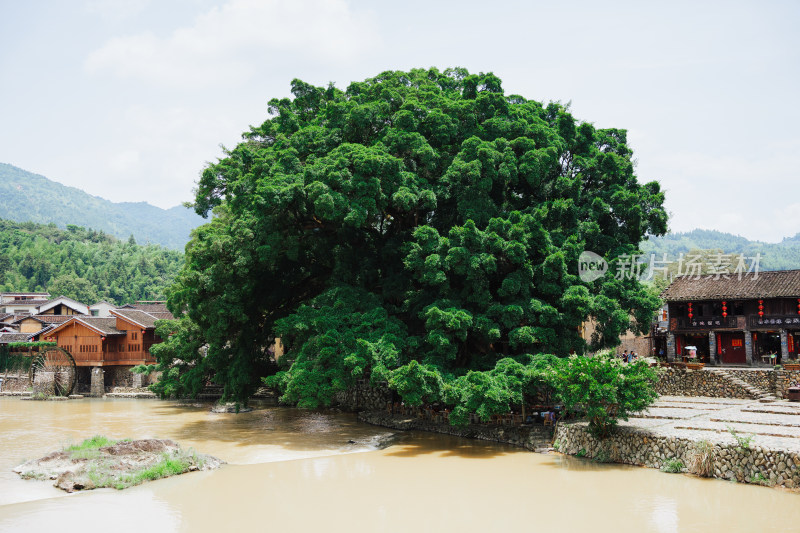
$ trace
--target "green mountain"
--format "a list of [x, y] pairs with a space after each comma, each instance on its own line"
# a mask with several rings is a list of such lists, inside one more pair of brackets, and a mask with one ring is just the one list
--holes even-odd
[[89, 230], [71, 224], [66, 231], [59, 229], [54, 224], [42, 225], [29, 222], [19, 223], [0, 219], [0, 292], [33, 291], [47, 291], [54, 297], [63, 295], [91, 305], [100, 300], [122, 304], [140, 300], [164, 299], [166, 287], [170, 286], [184, 262], [183, 253], [156, 245], [138, 245], [132, 242], [119, 240], [101, 231]]
[[660, 237], [653, 237], [642, 243], [641, 248], [646, 254], [655, 253], [659, 259], [666, 253], [669, 260], [676, 260], [681, 253], [712, 250], [719, 251], [725, 254], [744, 255], [748, 257], [755, 257], [760, 253], [759, 270], [777, 270], [800, 269], [800, 233], [792, 237], [788, 237], [779, 243], [767, 243], [759, 241], [752, 241], [740, 236], [713, 230], [705, 230], [697, 229], [690, 232], [682, 233], [673, 233]]
[[115, 203], [89, 194], [79, 189], [62, 185], [40, 175], [32, 173], [8, 164], [0, 163], [0, 218], [20, 222], [53, 223], [62, 228], [70, 224], [95, 229], [126, 240], [132, 234], [138, 243], [154, 243], [174, 249], [182, 249], [189, 240], [191, 230], [203, 223], [204, 219], [189, 209], [179, 206], [165, 210], [144, 202], [132, 203]]

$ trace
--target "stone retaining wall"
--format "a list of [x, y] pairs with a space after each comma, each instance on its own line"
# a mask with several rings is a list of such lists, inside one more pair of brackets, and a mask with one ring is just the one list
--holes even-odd
[[753, 370], [729, 368], [721, 368], [724, 372], [737, 378], [751, 385], [775, 394], [775, 385], [778, 372], [772, 369], [765, 369]]
[[371, 387], [368, 380], [360, 380], [354, 387], [344, 392], [336, 394], [334, 398], [334, 404], [344, 409], [355, 411], [366, 410], [368, 411], [385, 409], [392, 401], [393, 396], [392, 392], [385, 383], [375, 387]]
[[359, 413], [359, 420], [371, 424], [402, 430], [415, 430], [441, 433], [461, 437], [471, 438], [502, 443], [523, 447], [530, 450], [548, 449], [552, 443], [553, 427], [537, 425], [510, 426], [482, 424], [472, 424], [465, 426], [453, 426], [448, 423], [434, 421], [423, 418], [398, 415], [393, 415], [383, 410], [377, 411], [363, 411]]
[[659, 380], [656, 385], [656, 392], [661, 395], [676, 396], [698, 396], [747, 399], [754, 399], [754, 395], [746, 389], [729, 381], [719, 374], [702, 370], [690, 370], [671, 368], [659, 368]]
[[793, 371], [780, 370], [775, 372], [776, 375], [774, 383], [774, 394], [781, 398], [786, 398], [788, 393], [788, 388], [795, 385], [800, 384], [800, 371], [793, 370]]
[[[662, 395], [681, 396], [700, 396], [726, 398], [755, 399], [754, 395], [746, 389], [731, 382], [717, 372], [707, 370], [691, 370], [672, 368], [659, 368], [660, 377], [655, 390]], [[767, 369], [747, 369], [727, 368], [723, 367], [716, 369], [780, 398], [786, 398], [790, 386], [800, 383], [800, 371], [794, 371]]]
[[0, 391], [9, 392], [19, 392], [26, 391], [31, 387], [30, 382], [29, 374], [0, 374], [0, 379], [3, 379], [2, 387], [0, 387]]
[[602, 441], [590, 436], [584, 423], [559, 424], [556, 432], [554, 446], [563, 453], [593, 458], [600, 461], [647, 466], [653, 468], [662, 468], [668, 460], [679, 460], [684, 466], [682, 471], [696, 473], [695, 461], [698, 456], [708, 455], [711, 467], [710, 477], [749, 483], [790, 488], [800, 487], [800, 454], [757, 446], [746, 449], [739, 447], [731, 436], [725, 436], [725, 441], [707, 442], [708, 454], [701, 453], [699, 442], [683, 437], [661, 436], [633, 428], [618, 428], [614, 435]]

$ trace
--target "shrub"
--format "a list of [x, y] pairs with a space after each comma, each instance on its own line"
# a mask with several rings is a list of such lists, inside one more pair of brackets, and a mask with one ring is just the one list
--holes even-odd
[[678, 473], [682, 472], [684, 468], [684, 464], [680, 460], [676, 458], [672, 458], [665, 461], [665, 462], [661, 468], [661, 472], [672, 473]]
[[588, 431], [597, 438], [604, 438], [608, 436], [620, 420], [627, 420], [630, 414], [644, 410], [656, 400], [655, 384], [658, 374], [643, 361], [625, 364], [608, 353], [602, 353], [592, 357], [582, 356], [571, 356], [561, 367], [555, 378], [556, 393], [568, 410], [579, 410], [584, 412], [589, 422]]

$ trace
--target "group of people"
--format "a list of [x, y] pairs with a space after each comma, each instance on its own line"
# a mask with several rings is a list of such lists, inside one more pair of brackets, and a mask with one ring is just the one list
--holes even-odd
[[633, 362], [638, 358], [638, 356], [635, 351], [631, 350], [629, 354], [627, 350], [628, 349], [624, 350], [620, 357], [624, 363]]

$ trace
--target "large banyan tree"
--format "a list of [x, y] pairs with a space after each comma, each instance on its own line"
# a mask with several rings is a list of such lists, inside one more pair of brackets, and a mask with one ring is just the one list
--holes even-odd
[[242, 142], [202, 173], [194, 204], [198, 214], [215, 216], [195, 232], [187, 250], [186, 266], [169, 296], [169, 306], [182, 322], [168, 326], [173, 337], [154, 349], [165, 371], [161, 392], [194, 393], [210, 378], [224, 385], [227, 398], [243, 401], [269, 372], [269, 354], [276, 336], [287, 348], [278, 373], [266, 381], [280, 387], [285, 401], [305, 406], [328, 405], [334, 394], [367, 377], [386, 381], [409, 403], [458, 398], [489, 380], [501, 380], [533, 364], [528, 354], [547, 353], [561, 356], [588, 350], [580, 329], [589, 316], [599, 325], [591, 349], [614, 345], [624, 331], [648, 327], [659, 300], [635, 278], [610, 274], [588, 283], [578, 278], [578, 256], [586, 249], [609, 259], [635, 252], [644, 236], [665, 233], [667, 219], [658, 182], [638, 183], [624, 129], [601, 129], [575, 119], [563, 104], [544, 104], [505, 93], [494, 74], [469, 74], [465, 69], [419, 70], [385, 73], [342, 90], [292, 81], [293, 98], [269, 101], [270, 119], [244, 134]]

